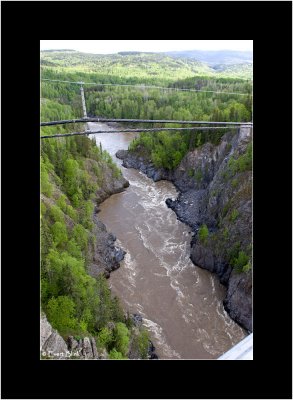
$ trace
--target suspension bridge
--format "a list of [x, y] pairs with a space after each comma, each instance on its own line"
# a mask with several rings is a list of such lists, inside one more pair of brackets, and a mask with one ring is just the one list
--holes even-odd
[[[83, 118], [65, 120], [41, 122], [40, 127], [49, 126], [80, 123], [95, 122], [109, 123], [108, 122], [135, 124], [133, 123], [170, 124], [178, 124], [182, 125], [186, 124], [191, 125], [196, 125], [198, 126], [169, 128], [167, 127], [139, 129], [127, 129], [110, 131], [113, 133], [130, 132], [156, 132], [160, 131], [197, 130], [211, 130], [226, 129], [253, 128], [253, 122], [241, 122], [205, 121], [168, 120], [127, 119], [88, 117], [86, 107], [84, 89], [84, 85], [107, 86], [134, 87], [138, 89], [153, 88], [157, 89], [181, 91], [199, 92], [234, 95], [242, 95], [249, 96], [250, 94], [246, 93], [215, 91], [209, 91], [192, 89], [172, 88], [156, 86], [117, 84], [107, 84], [88, 82], [80, 82], [60, 80], [42, 79], [42, 81], [76, 84], [80, 86], [80, 91], [83, 115]], [[85, 130], [81, 132], [73, 132], [64, 134], [46, 135], [39, 136], [42, 139], [64, 137], [68, 136], [85, 135], [100, 133], [106, 133], [107, 131], [98, 130], [100, 131]]]

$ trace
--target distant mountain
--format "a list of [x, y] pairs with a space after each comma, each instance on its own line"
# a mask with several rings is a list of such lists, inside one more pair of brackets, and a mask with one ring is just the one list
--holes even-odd
[[175, 58], [185, 58], [192, 59], [206, 63], [212, 67], [216, 65], [223, 64], [234, 64], [253, 63], [253, 55], [252, 51], [235, 51], [227, 50], [213, 51], [191, 50], [187, 50], [185, 51], [176, 51], [166, 52], [165, 54]]
[[41, 50], [41, 52], [50, 52], [48, 53], [52, 52], [50, 53], [55, 52], [76, 52], [76, 50], [70, 49], [49, 49], [47, 50]]

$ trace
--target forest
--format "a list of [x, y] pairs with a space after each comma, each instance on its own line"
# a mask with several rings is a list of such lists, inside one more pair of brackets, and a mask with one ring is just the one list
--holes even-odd
[[[74, 137], [64, 139], [43, 140], [41, 145], [41, 308], [51, 324], [65, 339], [70, 335], [78, 338], [90, 335], [95, 337], [98, 350], [107, 349], [110, 359], [126, 359], [130, 340], [135, 341], [132, 345], [137, 347], [140, 357], [146, 358], [149, 341], [148, 333], [142, 329], [139, 334], [133, 335], [133, 324], [131, 318], [126, 316], [119, 303], [118, 299], [112, 296], [105, 277], [101, 274], [95, 279], [87, 273], [87, 265], [95, 238], [93, 234], [93, 215], [95, 194], [103, 182], [103, 170], [107, 167], [115, 178], [122, 173], [113, 162], [109, 154], [88, 137]], [[62, 103], [62, 92], [53, 99], [42, 98], [41, 117], [45, 120], [74, 117], [74, 108]], [[42, 134], [53, 132], [69, 132], [70, 127], [59, 126], [58, 129], [51, 127], [42, 127]], [[115, 322], [115, 330], [108, 328], [108, 322]]]

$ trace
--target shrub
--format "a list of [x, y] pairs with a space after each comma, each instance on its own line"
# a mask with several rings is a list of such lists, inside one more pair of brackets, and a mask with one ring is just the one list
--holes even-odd
[[53, 218], [54, 222], [59, 222], [64, 223], [64, 215], [60, 208], [57, 205], [53, 205], [50, 209], [50, 216]]
[[88, 233], [84, 227], [82, 225], [78, 224], [76, 225], [75, 225], [72, 232], [72, 236], [75, 241], [84, 252], [87, 248], [88, 242]]
[[71, 205], [68, 205], [66, 209], [66, 211], [67, 215], [71, 218], [76, 222], [77, 220], [78, 215], [77, 214], [76, 209], [75, 211]]
[[226, 241], [227, 240], [229, 236], [229, 232], [226, 226], [223, 231], [223, 237]]
[[144, 328], [140, 333], [137, 338], [137, 344], [140, 356], [143, 359], [147, 359], [149, 346], [149, 335], [148, 333]]
[[230, 216], [230, 220], [233, 222], [236, 220], [239, 215], [239, 214], [238, 210], [234, 209], [233, 210]]
[[209, 233], [208, 229], [206, 225], [207, 224], [203, 224], [199, 229], [199, 239], [202, 244], [205, 244], [207, 240]]
[[252, 267], [251, 262], [248, 262], [247, 264], [243, 266], [242, 271], [245, 272], [249, 272], [247, 271], [251, 270]]
[[244, 268], [247, 270], [248, 269], [247, 265], [249, 262], [249, 257], [242, 251], [240, 251], [237, 258], [234, 258], [233, 262], [233, 266], [234, 266], [236, 272], [243, 272]]
[[246, 150], [244, 154], [238, 157], [238, 159], [232, 158], [231, 157], [228, 164], [230, 171], [234, 174], [240, 172], [248, 171], [252, 169], [252, 143], [253, 142], [249, 143]]
[[233, 179], [231, 183], [231, 185], [234, 189], [235, 188], [237, 187], [239, 182], [238, 183], [238, 179]]
[[111, 350], [109, 354], [109, 359], [116, 360], [127, 360], [127, 357], [124, 357], [121, 352], [118, 352], [115, 348]]
[[62, 245], [62, 244], [67, 242], [68, 238], [67, 237], [67, 232], [65, 224], [58, 221], [54, 223], [51, 229], [53, 237], [53, 240], [56, 246]]
[[66, 202], [66, 196], [63, 194], [61, 194], [57, 201], [56, 202], [56, 203], [60, 208], [63, 212], [66, 212], [67, 205]]

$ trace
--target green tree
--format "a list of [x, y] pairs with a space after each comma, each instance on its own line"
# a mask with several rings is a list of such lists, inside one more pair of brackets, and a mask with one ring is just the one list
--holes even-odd
[[60, 297], [50, 299], [47, 306], [47, 315], [48, 319], [52, 325], [53, 328], [57, 329], [60, 333], [64, 333], [70, 328], [76, 328], [77, 324], [77, 320], [74, 316], [75, 312], [75, 306], [73, 300], [66, 296], [58, 296]]
[[57, 246], [64, 245], [67, 241], [68, 240], [67, 233], [66, 225], [63, 223], [58, 221], [53, 224], [51, 229], [53, 237], [54, 244]]
[[114, 340], [113, 331], [107, 327], [103, 327], [105, 328], [102, 328], [98, 335], [98, 344], [102, 346], [107, 348], [107, 350], [109, 350]]
[[73, 229], [72, 232], [72, 236], [75, 241], [79, 246], [82, 251], [86, 251], [87, 250], [88, 242], [88, 233], [84, 227], [80, 224], [76, 224]]
[[123, 354], [121, 355], [126, 355], [128, 351], [129, 347], [130, 335], [129, 331], [127, 327], [124, 323], [120, 322], [117, 322], [114, 331], [114, 345], [117, 350]]

